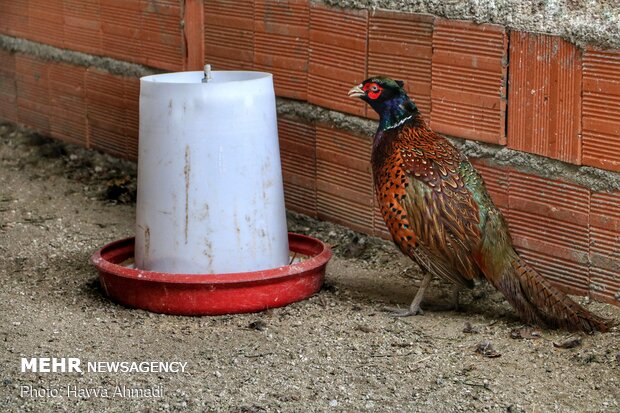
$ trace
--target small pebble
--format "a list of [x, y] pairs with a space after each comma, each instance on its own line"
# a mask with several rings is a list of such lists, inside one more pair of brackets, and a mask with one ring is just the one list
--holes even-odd
[[263, 331], [267, 328], [267, 324], [263, 321], [259, 320], [256, 320], [248, 324], [248, 328], [251, 329], [259, 331]]
[[479, 344], [478, 345], [475, 351], [485, 357], [492, 358], [496, 358], [501, 356], [501, 354], [495, 350], [491, 342], [489, 341], [484, 341]]

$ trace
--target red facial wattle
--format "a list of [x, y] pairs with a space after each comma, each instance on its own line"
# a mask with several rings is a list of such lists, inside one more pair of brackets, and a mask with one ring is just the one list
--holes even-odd
[[368, 97], [373, 100], [377, 99], [381, 94], [383, 90], [383, 88], [377, 84], [375, 83], [368, 83], [363, 86], [363, 89]]

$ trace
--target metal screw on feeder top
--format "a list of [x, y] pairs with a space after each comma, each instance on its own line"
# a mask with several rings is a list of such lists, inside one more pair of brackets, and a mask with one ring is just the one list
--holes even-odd
[[203, 83], [207, 83], [208, 81], [212, 80], [211, 71], [211, 66], [210, 64], [206, 64], [204, 67], [204, 76], [202, 80]]

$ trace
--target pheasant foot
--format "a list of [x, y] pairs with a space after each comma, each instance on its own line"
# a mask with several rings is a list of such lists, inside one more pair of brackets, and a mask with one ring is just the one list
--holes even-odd
[[433, 276], [428, 272], [426, 272], [417, 292], [411, 304], [408, 309], [404, 309], [391, 307], [386, 307], [385, 311], [391, 312], [393, 316], [399, 317], [403, 317], [417, 315], [422, 315], [423, 311], [420, 307], [421, 302], [423, 298], [425, 291], [428, 287]]

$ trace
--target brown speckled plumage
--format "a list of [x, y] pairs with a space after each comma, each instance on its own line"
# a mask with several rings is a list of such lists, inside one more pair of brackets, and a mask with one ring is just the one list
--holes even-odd
[[482, 178], [467, 159], [446, 139], [432, 131], [425, 123], [416, 107], [403, 90], [401, 82], [382, 77], [374, 77], [351, 90], [350, 95], [360, 97], [372, 106], [380, 115], [379, 127], [373, 142], [372, 163], [377, 199], [384, 219], [394, 241], [401, 251], [413, 259], [428, 273], [409, 310], [404, 315], [419, 314], [419, 303], [430, 279], [430, 274], [444, 278], [458, 285], [472, 287], [476, 279], [486, 279], [502, 293], [526, 322], [583, 331], [607, 331], [611, 323], [577, 304], [522, 260], [514, 250], [506, 223], [487, 192]]
[[396, 129], [391, 129], [383, 132], [380, 145], [374, 149], [372, 161], [375, 186], [380, 209], [393, 239], [402, 252], [419, 261], [427, 262], [426, 267], [455, 283], [470, 287], [480, 274], [469, 254], [470, 247], [464, 244], [463, 240], [479, 240], [480, 232], [476, 226], [479, 220], [476, 205], [458, 173], [461, 162], [467, 162], [446, 139], [429, 139], [428, 131], [421, 117]]

